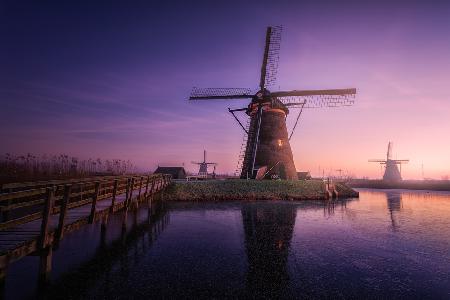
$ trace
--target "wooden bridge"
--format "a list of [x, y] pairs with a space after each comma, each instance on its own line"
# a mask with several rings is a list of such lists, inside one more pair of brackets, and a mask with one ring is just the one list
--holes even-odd
[[0, 225], [0, 283], [3, 287], [8, 265], [28, 255], [40, 255], [39, 276], [43, 282], [48, 279], [51, 270], [52, 250], [67, 233], [75, 231], [85, 225], [101, 221], [102, 231], [108, 225], [108, 216], [116, 211], [134, 209], [138, 207], [140, 202], [147, 202], [150, 208], [154, 199], [154, 195], [163, 190], [171, 183], [171, 175], [156, 174], [143, 176], [108, 176], [80, 179], [7, 184], [2, 186], [0, 192], [0, 206], [2, 218]]

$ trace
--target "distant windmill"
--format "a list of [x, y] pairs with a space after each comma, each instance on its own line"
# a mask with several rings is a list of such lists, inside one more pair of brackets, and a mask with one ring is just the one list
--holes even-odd
[[213, 165], [214, 167], [213, 176], [215, 176], [215, 174], [216, 166], [218, 165], [217, 163], [209, 162], [206, 161], [206, 150], [204, 150], [204, 157], [203, 162], [190, 162], [193, 164], [199, 165], [199, 169], [198, 174], [200, 176], [207, 177], [208, 175], [208, 165]]
[[339, 172], [339, 178], [342, 178], [342, 172], [345, 170], [341, 169], [337, 169], [334, 171]]
[[[383, 180], [386, 181], [400, 181], [402, 180], [401, 173], [401, 165], [409, 162], [409, 160], [401, 159], [403, 160], [396, 160], [392, 159], [392, 154], [393, 144], [394, 143], [390, 142], [388, 144], [388, 148], [386, 158], [386, 160], [378, 159], [373, 159], [368, 161], [371, 162], [377, 162], [381, 164], [381, 165], [385, 165], [385, 171], [383, 176]], [[397, 166], [398, 164], [400, 167], [400, 171]]]
[[[297, 174], [289, 141], [294, 131], [303, 108], [333, 107], [353, 105], [356, 89], [312, 90], [301, 90], [271, 92], [267, 88], [275, 84], [278, 65], [282, 26], [267, 27], [265, 47], [263, 56], [259, 86], [257, 91], [245, 88], [193, 88], [189, 100], [234, 99], [251, 99], [248, 107], [237, 109], [228, 109], [246, 133], [241, 150], [240, 160], [242, 164], [238, 166], [241, 178], [256, 178], [257, 174], [263, 174], [267, 177], [287, 179], [297, 179]], [[286, 124], [286, 118], [289, 112], [289, 108], [300, 108], [292, 133], [288, 136]], [[239, 120], [234, 113], [238, 111], [244, 111], [249, 117], [246, 128]], [[269, 172], [257, 172], [260, 168]]]

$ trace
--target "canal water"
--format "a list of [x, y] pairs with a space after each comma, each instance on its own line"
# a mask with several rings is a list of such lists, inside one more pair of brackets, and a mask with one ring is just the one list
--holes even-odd
[[220, 298], [399, 299], [450, 299], [450, 193], [400, 190], [360, 190], [360, 198], [325, 202], [265, 202], [189, 203], [175, 202], [162, 204], [152, 215], [145, 206], [133, 213], [114, 215], [106, 231], [101, 231], [100, 226], [89, 226], [65, 238], [53, 255], [53, 268], [50, 282], [47, 286], [37, 285], [38, 258], [30, 256], [12, 265], [9, 270], [4, 292], [6, 298], [15, 299], [40, 297], [65, 299]]

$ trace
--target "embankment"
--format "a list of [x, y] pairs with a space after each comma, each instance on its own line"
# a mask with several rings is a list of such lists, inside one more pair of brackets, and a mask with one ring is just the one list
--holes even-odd
[[[204, 200], [221, 201], [254, 200], [316, 200], [327, 199], [325, 188], [325, 184], [321, 181], [316, 180], [300, 181], [274, 181], [266, 180], [262, 181], [248, 180], [240, 180], [222, 180], [200, 181], [177, 182], [172, 184], [165, 190], [164, 195], [165, 200], [174, 201], [206, 201]], [[358, 193], [341, 183], [336, 183], [336, 189], [339, 194], [339, 198], [358, 197]]]
[[450, 191], [450, 180], [404, 180], [400, 182], [388, 182], [381, 180], [354, 180], [347, 183], [349, 187], [356, 188], [362, 188], [385, 189], [399, 189], [422, 190], [446, 191]]

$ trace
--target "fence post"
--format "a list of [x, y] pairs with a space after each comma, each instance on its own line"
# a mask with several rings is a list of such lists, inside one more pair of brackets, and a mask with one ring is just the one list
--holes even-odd
[[106, 229], [106, 228], [108, 221], [109, 215], [107, 212], [102, 218], [101, 226], [101, 230], [103, 233]]
[[5, 283], [7, 272], [7, 266], [2, 266], [4, 267], [0, 268], [0, 295], [3, 296], [5, 292], [4, 293], [5, 287]]
[[65, 219], [67, 212], [68, 205], [70, 198], [71, 189], [71, 185], [70, 184], [66, 184], [64, 188], [64, 193], [63, 200], [61, 204], [60, 209], [59, 221], [57, 230], [56, 235], [56, 241], [60, 241], [62, 239], [63, 235]]
[[162, 182], [161, 198], [161, 203], [165, 202], [164, 201], [164, 192], [167, 185], [166, 186], [166, 182], [167, 176], [165, 175], [163, 175]]
[[128, 202], [130, 190], [130, 185], [131, 179], [129, 178], [127, 178], [126, 193], [125, 201], [125, 205], [126, 207]]
[[151, 187], [150, 191], [150, 195], [147, 199], [147, 202], [150, 216], [152, 213], [152, 205], [153, 207], [152, 203], [153, 201], [154, 189], [156, 184], [155, 183], [155, 179], [153, 178]]
[[138, 203], [141, 199], [141, 194], [143, 179], [142, 175], [140, 178], [139, 190], [138, 197]]
[[150, 175], [148, 175], [147, 178], [146, 186], [144, 195], [144, 199], [147, 199], [148, 195], [148, 191], [150, 180]]
[[47, 245], [48, 238], [47, 236], [48, 230], [48, 226], [50, 217], [54, 202], [54, 188], [52, 187], [47, 187], [46, 192], [46, 198], [43, 213], [42, 224], [41, 222], [40, 239], [39, 248], [44, 249]]
[[150, 192], [150, 193], [152, 197], [155, 192], [156, 186], [156, 180], [157, 179], [153, 178]]
[[96, 206], [99, 193], [100, 186], [100, 182], [97, 181], [95, 184], [95, 190], [93, 198], [91, 207], [91, 211], [89, 219], [89, 222], [91, 225], [94, 221], [95, 220]]
[[48, 283], [50, 279], [50, 275], [52, 267], [52, 247], [48, 247], [48, 248], [41, 250], [39, 261], [39, 266], [38, 273], [39, 271], [38, 280], [40, 284], [44, 284]]
[[132, 201], [132, 197], [134, 188], [134, 183], [135, 179], [133, 176], [131, 179], [130, 190], [129, 197], [127, 205], [127, 207], [130, 205]]
[[115, 179], [114, 181], [114, 185], [113, 189], [112, 198], [111, 206], [110, 210], [113, 211], [114, 209], [114, 207], [116, 199], [117, 192], [118, 186], [118, 179]]

